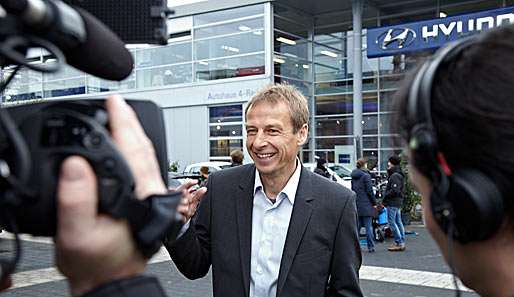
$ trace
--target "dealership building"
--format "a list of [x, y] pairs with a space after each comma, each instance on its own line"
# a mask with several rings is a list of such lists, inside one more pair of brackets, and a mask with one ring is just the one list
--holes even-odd
[[[21, 101], [31, 99], [87, 98], [102, 97], [111, 93], [121, 93], [125, 98], [152, 99], [164, 109], [169, 162], [177, 161], [182, 169], [188, 164], [208, 160], [228, 160], [231, 150], [245, 147], [244, 111], [248, 101], [258, 89], [272, 82], [286, 82], [296, 86], [308, 99], [311, 114], [309, 140], [302, 148], [301, 157], [304, 162], [312, 162], [317, 154], [331, 162], [352, 166], [357, 156], [365, 156], [377, 161], [377, 169], [384, 172], [389, 155], [400, 152], [399, 138], [390, 127], [394, 112], [392, 98], [405, 74], [444, 43], [514, 21], [514, 0], [365, 0], [282, 0], [270, 1], [191, 0], [171, 2], [175, 13], [168, 22], [169, 44], [165, 46], [145, 46], [131, 47], [135, 62], [134, 72], [122, 82], [105, 81], [68, 67], [57, 73], [43, 74], [25, 69], [19, 72], [10, 87], [2, 94], [2, 102]], [[36, 54], [32, 57], [35, 63], [55, 63], [43, 55]], [[12, 68], [0, 69], [0, 79], [7, 77]], [[246, 152], [246, 162], [251, 161]]]

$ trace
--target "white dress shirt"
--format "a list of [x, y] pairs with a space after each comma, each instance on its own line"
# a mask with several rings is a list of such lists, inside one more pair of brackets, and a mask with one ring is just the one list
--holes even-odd
[[299, 182], [302, 164], [297, 160], [297, 165], [294, 173], [285, 186], [277, 196], [274, 204], [265, 194], [258, 170], [256, 169], [254, 188], [254, 198], [253, 203], [252, 226], [251, 259], [250, 284], [250, 297], [276, 297], [277, 285], [281, 260], [288, 228], [293, 208], [295, 197]]

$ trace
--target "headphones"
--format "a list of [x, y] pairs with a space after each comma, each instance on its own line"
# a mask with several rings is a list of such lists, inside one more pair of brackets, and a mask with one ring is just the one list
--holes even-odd
[[496, 232], [502, 223], [504, 214], [504, 204], [502, 194], [492, 179], [476, 168], [461, 168], [453, 170], [448, 165], [443, 154], [439, 151], [436, 132], [432, 122], [431, 105], [431, 99], [434, 79], [442, 65], [446, 65], [463, 52], [463, 50], [476, 43], [480, 39], [475, 36], [456, 41], [439, 50], [419, 68], [412, 83], [408, 94], [407, 111], [407, 120], [410, 130], [407, 140], [416, 167], [432, 181], [432, 193], [430, 199], [432, 213], [437, 223], [446, 234], [463, 244], [474, 241], [486, 240]]

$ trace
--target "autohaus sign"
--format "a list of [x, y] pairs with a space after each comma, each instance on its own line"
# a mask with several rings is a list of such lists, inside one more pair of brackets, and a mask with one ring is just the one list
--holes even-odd
[[435, 49], [450, 41], [473, 34], [505, 24], [514, 23], [514, 6], [499, 9], [484, 11], [476, 13], [455, 16], [424, 21], [401, 24], [393, 26], [375, 28], [367, 30], [367, 55], [369, 58], [393, 55], [429, 49]]

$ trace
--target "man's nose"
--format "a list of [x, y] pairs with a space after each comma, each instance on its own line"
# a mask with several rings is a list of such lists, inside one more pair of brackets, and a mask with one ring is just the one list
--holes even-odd
[[264, 131], [258, 131], [255, 137], [254, 142], [254, 146], [257, 147], [262, 147], [266, 145], [267, 145], [268, 142], [266, 134], [265, 135]]

